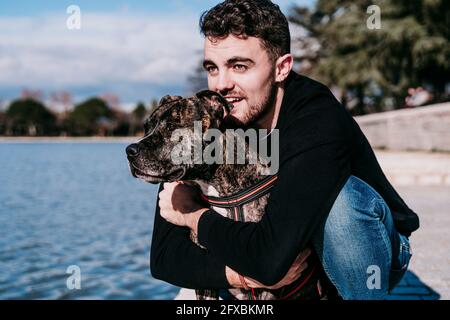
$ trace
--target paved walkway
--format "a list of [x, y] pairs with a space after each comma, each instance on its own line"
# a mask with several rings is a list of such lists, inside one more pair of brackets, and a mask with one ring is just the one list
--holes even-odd
[[413, 255], [408, 272], [402, 281], [394, 290], [391, 299], [450, 299], [450, 187], [448, 183], [450, 175], [450, 154], [401, 153], [383, 152], [376, 153], [385, 172], [409, 207], [419, 214], [421, 225], [418, 231], [414, 232], [410, 239]]
[[417, 212], [420, 218], [421, 227], [410, 238], [413, 256], [411, 261], [409, 270], [402, 282], [397, 286], [393, 293], [392, 299], [450, 299], [450, 187], [436, 187], [405, 186], [401, 187], [396, 187], [397, 190], [410, 207]]

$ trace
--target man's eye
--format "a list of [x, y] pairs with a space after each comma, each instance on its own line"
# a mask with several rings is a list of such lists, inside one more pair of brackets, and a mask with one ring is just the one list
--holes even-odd
[[215, 73], [217, 71], [217, 67], [213, 66], [209, 66], [205, 67], [205, 69], [208, 73], [212, 74], [210, 73]]
[[237, 64], [232, 67], [237, 71], [245, 71], [249, 68], [246, 66], [241, 64]]

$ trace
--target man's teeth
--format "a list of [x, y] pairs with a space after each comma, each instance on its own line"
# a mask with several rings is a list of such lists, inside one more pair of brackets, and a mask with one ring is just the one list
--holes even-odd
[[242, 98], [226, 98], [226, 100], [230, 103], [234, 103], [242, 100]]

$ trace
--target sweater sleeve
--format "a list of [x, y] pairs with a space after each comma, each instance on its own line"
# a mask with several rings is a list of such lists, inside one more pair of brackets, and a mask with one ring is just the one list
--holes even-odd
[[345, 118], [339, 110], [340, 106], [333, 105], [334, 108], [322, 108], [318, 107], [293, 121], [288, 129], [280, 133], [280, 166], [277, 183], [272, 190], [262, 219], [258, 223], [246, 222], [237, 222], [227, 219], [212, 211], [205, 212], [199, 220], [198, 233], [200, 243], [205, 246], [223, 263], [243, 274], [257, 280], [266, 285], [273, 285], [279, 282], [287, 272], [300, 251], [307, 247], [313, 233], [319, 225], [327, 216], [339, 192], [350, 175], [350, 158], [349, 132]]
[[[176, 226], [166, 221], [161, 217], [159, 207], [157, 202], [155, 214], [151, 250], [150, 264], [152, 276], [157, 279], [162, 280], [177, 286], [194, 289], [217, 289], [230, 287], [225, 275], [225, 265], [218, 260], [208, 251], [193, 243], [190, 238], [190, 232], [188, 228]], [[161, 184], [159, 191], [163, 190]]]

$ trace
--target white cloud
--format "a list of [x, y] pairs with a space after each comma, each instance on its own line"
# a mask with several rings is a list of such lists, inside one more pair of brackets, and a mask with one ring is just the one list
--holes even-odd
[[[178, 88], [176, 94], [182, 94], [179, 89], [187, 87], [187, 78], [201, 58], [201, 53], [203, 40], [198, 30], [198, 19], [200, 14], [189, 10], [182, 10], [184, 2], [179, 3], [181, 9], [170, 15], [153, 13], [149, 14], [130, 12], [124, 9], [119, 12], [107, 13], [82, 13], [81, 30], [67, 30], [66, 23], [68, 16], [65, 12], [31, 17], [0, 17], [0, 92], [7, 92], [8, 88], [25, 88], [40, 89], [46, 92], [54, 90], [75, 90], [75, 95], [93, 94], [108, 91], [113, 92], [128, 99], [147, 98], [169, 93], [174, 88]], [[312, 2], [310, 0], [280, 0], [274, 1], [285, 8], [294, 3], [300, 4]]]
[[192, 70], [200, 57], [199, 51], [202, 47], [202, 39], [198, 31], [198, 17], [193, 15], [187, 16], [180, 15], [168, 16], [127, 14], [122, 12], [109, 14], [82, 14], [81, 30], [67, 30], [66, 25], [67, 15], [55, 16], [55, 15], [27, 18], [1, 17], [0, 22], [0, 86], [15, 86], [39, 88], [61, 88], [75, 86], [103, 86], [108, 83], [117, 83], [136, 82], [163, 84], [170, 82], [181, 85]]

